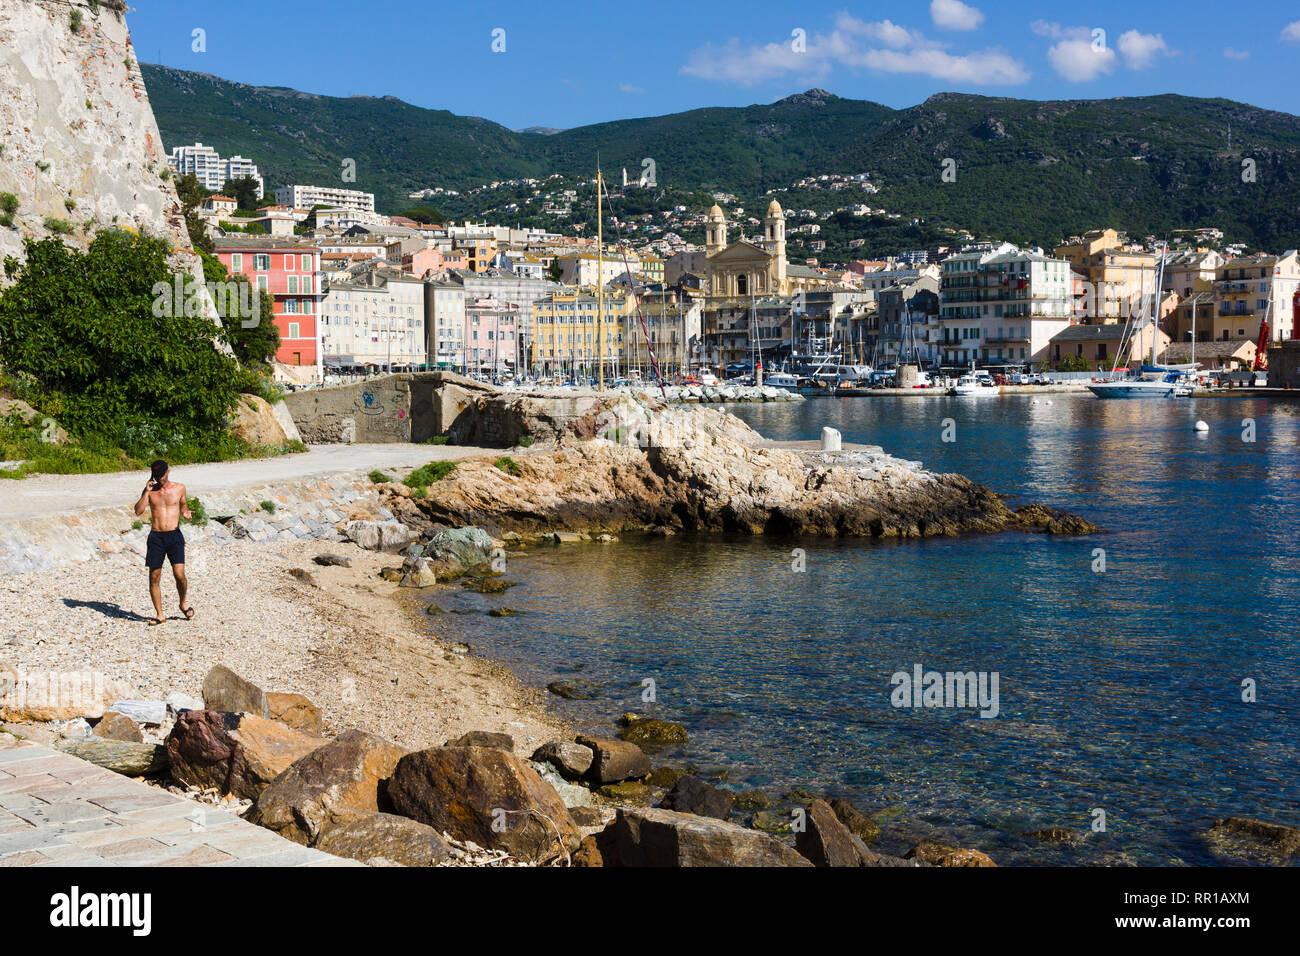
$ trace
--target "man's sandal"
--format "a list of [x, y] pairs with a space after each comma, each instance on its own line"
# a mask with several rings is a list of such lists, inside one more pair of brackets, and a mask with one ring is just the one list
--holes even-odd
[[193, 619], [195, 613], [194, 609], [191, 605], [190, 607], [181, 609], [184, 616], [187, 621]]

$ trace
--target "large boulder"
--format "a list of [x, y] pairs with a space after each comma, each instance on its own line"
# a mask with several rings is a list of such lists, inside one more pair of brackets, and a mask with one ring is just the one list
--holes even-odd
[[727, 791], [713, 787], [693, 775], [683, 775], [662, 800], [660, 806], [666, 809], [720, 819], [726, 819], [730, 813], [734, 802], [734, 796]]
[[548, 763], [556, 769], [562, 777], [568, 780], [581, 780], [591, 768], [594, 758], [592, 749], [579, 743], [566, 741], [552, 741], [541, 746], [531, 755], [534, 761]]
[[257, 685], [244, 679], [224, 665], [215, 665], [205, 676], [202, 688], [203, 703], [206, 710], [229, 713], [248, 713], [263, 717], [269, 717], [269, 704], [265, 692]]
[[414, 534], [402, 523], [394, 521], [352, 520], [345, 523], [342, 530], [346, 537], [362, 548], [368, 550], [395, 553], [408, 546], [414, 538]]
[[658, 718], [645, 718], [627, 713], [620, 721], [622, 727], [617, 735], [620, 739], [637, 744], [644, 750], [653, 752], [688, 741], [688, 734], [683, 725]]
[[323, 721], [321, 713], [311, 700], [302, 694], [277, 692], [269, 692], [265, 694], [269, 718], [275, 720], [310, 736], [318, 737], [323, 736]]
[[55, 749], [65, 752], [96, 765], [126, 776], [136, 777], [157, 774], [168, 768], [168, 754], [164, 748], [156, 744], [92, 738], [58, 740], [54, 742]]
[[[809, 862], [794, 850], [772, 837], [725, 821], [658, 808], [632, 809], [620, 808], [612, 825], [618, 865], [626, 866], [683, 867], [712, 866], [812, 866]], [[605, 865], [612, 863], [606, 855]]]
[[469, 731], [455, 739], [447, 741], [444, 746], [451, 747], [484, 747], [502, 750], [508, 753], [514, 753], [514, 740], [510, 735], [500, 732], [480, 731]]
[[1252, 818], [1230, 817], [1217, 820], [1205, 836], [1212, 850], [1220, 856], [1254, 858], [1288, 858], [1300, 851], [1300, 828], [1293, 827]]
[[92, 732], [92, 736], [104, 739], [137, 743], [142, 743], [144, 739], [141, 727], [132, 719], [126, 715], [113, 711], [104, 714], [103, 718], [96, 724]]
[[878, 824], [862, 813], [850, 802], [841, 798], [832, 798], [827, 801], [828, 805], [838, 819], [855, 835], [868, 845], [880, 836], [880, 828]]
[[469, 568], [479, 564], [488, 563], [492, 560], [493, 546], [492, 538], [482, 529], [475, 527], [445, 529], [432, 537], [426, 550], [426, 556], [453, 561], [463, 569]]
[[576, 738], [577, 743], [590, 749], [594, 756], [587, 777], [597, 786], [646, 777], [651, 771], [650, 761], [640, 747], [633, 743], [611, 738], [601, 738], [582, 735]]
[[387, 789], [396, 812], [426, 824], [459, 840], [468, 840], [492, 849], [503, 849], [513, 857], [533, 861], [544, 861], [577, 849], [581, 834], [561, 799], [525, 762], [502, 750], [482, 747], [442, 747], [411, 753], [399, 760]]
[[328, 824], [314, 844], [315, 848], [334, 855], [379, 865], [393, 863], [410, 867], [426, 867], [435, 865], [451, 855], [451, 848], [434, 828], [402, 816], [381, 812], [332, 814]]
[[861, 867], [864, 862], [858, 848], [861, 843], [839, 818], [825, 801], [818, 799], [812, 801], [805, 814], [804, 826], [796, 831], [796, 849], [816, 866], [825, 867]]
[[24, 671], [0, 661], [0, 721], [19, 723], [40, 723], [58, 720], [95, 719], [102, 717], [116, 701], [134, 696], [134, 690], [124, 683], [92, 671]]
[[320, 835], [331, 813], [340, 811], [373, 812], [390, 808], [384, 789], [398, 762], [408, 751], [379, 737], [360, 730], [351, 730], [298, 759], [260, 793], [248, 819], [293, 841], [310, 846]]
[[285, 445], [291, 439], [270, 404], [259, 396], [248, 394], [241, 394], [229, 419], [229, 430], [232, 435], [255, 448], [262, 447], [277, 448]]
[[212, 788], [254, 801], [271, 782], [297, 760], [324, 744], [323, 740], [305, 735], [278, 722], [254, 715], [189, 710], [180, 713], [166, 741], [166, 750], [174, 777], [181, 782], [204, 789]]

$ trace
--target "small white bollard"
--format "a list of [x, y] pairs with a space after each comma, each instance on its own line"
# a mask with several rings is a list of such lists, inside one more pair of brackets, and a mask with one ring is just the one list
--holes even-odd
[[822, 439], [821, 450], [824, 452], [837, 452], [841, 451], [841, 434], [838, 430], [828, 427], [824, 427], [822, 431]]

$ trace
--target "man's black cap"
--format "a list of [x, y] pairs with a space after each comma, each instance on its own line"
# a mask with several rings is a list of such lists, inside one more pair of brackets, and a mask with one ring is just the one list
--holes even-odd
[[165, 461], [160, 459], [154, 461], [151, 465], [151, 471], [152, 479], [156, 481], [162, 478], [169, 470], [169, 464]]

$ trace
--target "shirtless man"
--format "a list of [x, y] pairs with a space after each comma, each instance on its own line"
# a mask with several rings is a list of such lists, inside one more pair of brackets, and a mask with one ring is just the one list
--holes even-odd
[[192, 518], [187, 502], [185, 485], [169, 481], [169, 467], [166, 461], [158, 460], [151, 464], [151, 478], [134, 507], [134, 513], [141, 516], [148, 507], [151, 513], [151, 531], [147, 540], [146, 565], [149, 571], [149, 590], [156, 613], [149, 626], [161, 625], [166, 620], [163, 614], [160, 583], [164, 558], [170, 561], [179, 597], [180, 610], [187, 620], [192, 619], [195, 613], [186, 600], [188, 584], [185, 572], [185, 541], [179, 526], [180, 517]]

